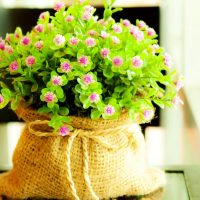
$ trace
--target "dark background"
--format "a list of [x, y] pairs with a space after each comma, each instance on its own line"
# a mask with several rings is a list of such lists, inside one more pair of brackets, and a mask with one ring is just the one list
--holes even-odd
[[[0, 36], [5, 37], [6, 33], [13, 33], [16, 27], [19, 26], [22, 28], [24, 34], [28, 31], [35, 25], [40, 13], [44, 11], [46, 11], [46, 9], [0, 9]], [[122, 18], [124, 19], [128, 19], [134, 24], [137, 18], [138, 19], [145, 21], [149, 26], [154, 28], [157, 33], [159, 33], [159, 7], [134, 7], [132, 8], [125, 8], [120, 12], [116, 12], [118, 13], [113, 15], [117, 22], [118, 21]], [[4, 108], [6, 109], [0, 110], [0, 122], [18, 121], [18, 120], [16, 116], [9, 108]], [[159, 110], [157, 107], [156, 111], [156, 115], [155, 119], [151, 122], [151, 125], [159, 126]], [[102, 8], [98, 8], [96, 12], [97, 15], [102, 16], [103, 10]], [[53, 10], [49, 10], [52, 15], [54, 12]], [[145, 127], [146, 125], [142, 126]]]

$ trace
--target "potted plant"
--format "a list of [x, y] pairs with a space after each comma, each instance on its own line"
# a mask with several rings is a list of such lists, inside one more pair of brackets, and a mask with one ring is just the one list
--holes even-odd
[[1, 79], [0, 86], [0, 108], [10, 105], [20, 118], [24, 119], [27, 123], [15, 151], [13, 160], [15, 168], [6, 174], [0, 176], [0, 195], [16, 198], [38, 197], [60, 199], [102, 199], [127, 195], [144, 195], [164, 186], [165, 180], [163, 173], [156, 169], [148, 169], [145, 164], [144, 141], [138, 124], [148, 122], [153, 118], [156, 104], [162, 108], [182, 102], [177, 93], [182, 84], [171, 64], [171, 59], [158, 44], [155, 31], [146, 25], [144, 21], [137, 20], [135, 26], [128, 20], [121, 19], [118, 23], [112, 18], [112, 14], [122, 9], [112, 7], [114, 0], [105, 2], [105, 8], [102, 20], [95, 16], [95, 8], [90, 5], [88, 0], [78, 0], [66, 10], [63, 3], [56, 3], [54, 8], [56, 11], [55, 16], [50, 16], [48, 12], [41, 13], [36, 26], [29, 32], [24, 35], [19, 27], [13, 34], [7, 34], [5, 39], [0, 39], [0, 75]]

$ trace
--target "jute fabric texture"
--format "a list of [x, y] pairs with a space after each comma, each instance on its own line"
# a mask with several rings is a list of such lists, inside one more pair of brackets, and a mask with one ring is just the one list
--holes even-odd
[[145, 146], [144, 139], [139, 126], [130, 122], [127, 117], [126, 113], [123, 113], [120, 119], [116, 120], [99, 120], [95, 121], [87, 118], [76, 117], [72, 117], [72, 124], [75, 129], [70, 136], [62, 137], [52, 131], [47, 125], [49, 117], [44, 115], [39, 114], [33, 110], [25, 108], [22, 105], [16, 112], [18, 116], [27, 122], [18, 143], [13, 156], [13, 169], [9, 172], [0, 175], [0, 195], [16, 199], [37, 198], [79, 200], [107, 199], [127, 195], [127, 196], [148, 194], [164, 186], [165, 184], [165, 177], [163, 172], [158, 169], [151, 168], [147, 168], [145, 162]]

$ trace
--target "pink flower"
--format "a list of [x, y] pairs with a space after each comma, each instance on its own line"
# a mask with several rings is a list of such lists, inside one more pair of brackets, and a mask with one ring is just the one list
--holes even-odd
[[0, 94], [0, 103], [1, 105], [4, 101], [4, 96], [3, 98], [2, 94]]
[[81, 5], [85, 0], [78, 0], [78, 1]]
[[13, 53], [13, 49], [12, 46], [7, 45], [5, 46], [5, 50], [8, 54], [12, 54]]
[[27, 57], [25, 63], [26, 61], [26, 65], [29, 67], [33, 66], [35, 63], [36, 62], [35, 57], [30, 55], [30, 56]]
[[160, 48], [158, 44], [154, 44], [150, 46], [150, 48], [152, 52], [152, 54], [155, 54], [159, 48]]
[[37, 41], [34, 46], [36, 47], [34, 48], [37, 48], [39, 50], [43, 48], [44, 46], [44, 42], [42, 41]]
[[10, 34], [7, 33], [6, 36], [6, 41], [10, 42], [10, 38], [11, 40], [10, 35]]
[[98, 94], [94, 93], [90, 95], [89, 98], [90, 102], [95, 103], [99, 101], [99, 99], [100, 99]]
[[133, 25], [130, 27], [130, 31], [131, 35], [136, 36], [138, 31], [139, 31], [138, 27], [137, 27]]
[[122, 31], [122, 29], [120, 25], [114, 24], [112, 28], [113, 28], [113, 30], [117, 33], [121, 33]]
[[78, 63], [82, 66], [87, 66], [89, 64], [89, 60], [87, 56], [82, 56], [78, 58]]
[[84, 6], [84, 10], [91, 13], [94, 11], [94, 7], [89, 5], [85, 5], [87, 6]]
[[102, 30], [100, 36], [104, 39], [106, 39], [109, 35], [107, 32], [103, 31]]
[[179, 79], [176, 83], [176, 90], [178, 91], [183, 87], [183, 83], [182, 80]]
[[137, 31], [136, 35], [134, 35], [135, 39], [138, 41], [142, 41], [144, 38], [144, 33], [141, 31]]
[[147, 25], [146, 24], [144, 21], [140, 20], [137, 24], [137, 25], [139, 29], [143, 29], [146, 28]]
[[141, 60], [140, 56], [136, 56], [132, 58], [132, 64], [135, 68], [139, 68], [143, 65], [143, 61]]
[[58, 34], [54, 37], [53, 41], [56, 46], [63, 46], [65, 43], [65, 37], [63, 35], [59, 34]]
[[51, 23], [48, 23], [48, 27], [50, 31], [52, 30], [53, 26]]
[[171, 56], [169, 54], [165, 53], [164, 56], [164, 65], [168, 67], [169, 68], [173, 67], [172, 66]]
[[83, 81], [85, 85], [88, 85], [92, 83], [93, 81], [94, 83], [93, 76], [91, 74], [87, 74], [83, 76]]
[[57, 2], [56, 4], [55, 2], [54, 9], [55, 11], [59, 11], [60, 10], [65, 6], [63, 2]]
[[180, 97], [181, 96], [176, 95], [178, 96], [175, 96], [175, 97], [172, 101], [175, 106], [178, 106], [179, 104], [183, 104], [183, 102]]
[[45, 20], [44, 19], [46, 18], [48, 18], [46, 17], [50, 14], [47, 12], [43, 12], [39, 15], [39, 19]]
[[121, 57], [117, 56], [113, 58], [112, 61], [113, 65], [117, 67], [120, 67], [123, 63], [123, 59]]
[[65, 19], [66, 22], [70, 22], [74, 20], [74, 17], [72, 15], [68, 15]]
[[112, 43], [115, 44], [119, 44], [120, 42], [119, 38], [115, 36], [112, 36], [111, 39], [112, 39]]
[[148, 28], [147, 31], [147, 35], [150, 36], [154, 36], [156, 33], [154, 29], [152, 28]]
[[21, 39], [21, 44], [24, 46], [26, 46], [30, 44], [30, 40], [29, 37], [25, 36]]
[[86, 11], [85, 11], [82, 16], [82, 19], [86, 21], [89, 21], [91, 19], [92, 15], [90, 12]]
[[79, 39], [75, 37], [71, 37], [73, 38], [70, 38], [69, 43], [74, 46], [75, 46], [79, 43]]
[[19, 66], [17, 62], [18, 61], [13, 61], [9, 66], [9, 68], [10, 72], [14, 72], [18, 70]]
[[62, 80], [61, 76], [56, 76], [56, 75], [52, 77], [52, 81], [51, 79], [53, 85], [60, 85], [58, 86], [62, 85]]
[[72, 67], [70, 63], [68, 62], [63, 62], [63, 64], [62, 62], [60, 67], [62, 71], [62, 72], [66, 73], [71, 71], [72, 69]]
[[48, 103], [54, 102], [56, 98], [56, 95], [52, 92], [46, 92], [44, 96], [44, 101]]
[[93, 36], [97, 35], [97, 32], [94, 30], [90, 30], [88, 34], [91, 36]]
[[104, 113], [107, 115], [111, 116], [115, 113], [115, 109], [111, 104], [110, 106], [109, 104], [105, 106]]
[[65, 125], [63, 126], [61, 126], [59, 130], [59, 135], [64, 136], [71, 134], [70, 133], [70, 129]]
[[126, 19], [122, 21], [122, 23], [125, 27], [129, 27], [131, 24], [129, 20]]
[[94, 47], [96, 44], [96, 42], [94, 38], [88, 38], [85, 40], [85, 44], [89, 47]]
[[3, 50], [5, 49], [5, 42], [6, 41], [2, 40], [0, 42], [0, 49]]
[[109, 53], [110, 53], [110, 50], [106, 48], [103, 48], [101, 51], [101, 55], [103, 58], [107, 58]]
[[42, 32], [44, 28], [44, 25], [43, 24], [39, 24], [34, 27], [34, 28], [36, 32]]
[[153, 118], [154, 114], [153, 110], [145, 110], [143, 113], [143, 115], [145, 119], [145, 120], [149, 120]]

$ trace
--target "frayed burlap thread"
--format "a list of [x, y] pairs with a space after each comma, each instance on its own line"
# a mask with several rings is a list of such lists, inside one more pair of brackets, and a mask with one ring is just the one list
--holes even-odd
[[127, 118], [126, 113], [123, 113], [120, 120], [99, 120], [95, 121], [90, 119], [77, 117], [72, 117], [72, 124], [75, 128], [70, 136], [62, 137], [55, 134], [47, 125], [49, 117], [44, 115], [39, 114], [33, 110], [21, 107], [16, 111], [18, 116], [24, 119], [27, 123], [16, 148], [13, 158], [13, 168], [10, 172], [0, 175], [0, 194], [12, 198], [24, 199], [29, 198], [70, 199], [81, 200], [104, 199], [115, 198], [121, 196], [144, 195], [152, 192], [165, 185], [165, 177], [163, 172], [157, 169], [147, 168], [145, 162], [145, 145], [143, 136], [138, 125], [132, 124]]

